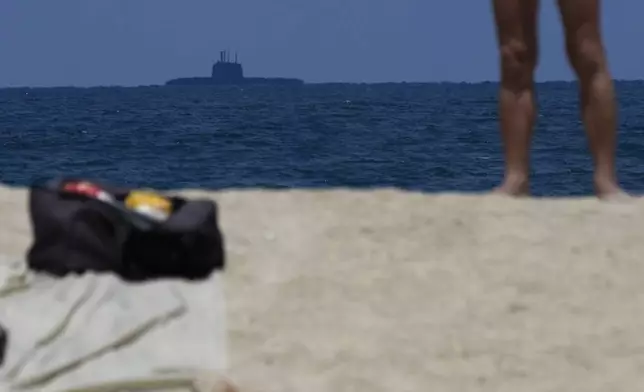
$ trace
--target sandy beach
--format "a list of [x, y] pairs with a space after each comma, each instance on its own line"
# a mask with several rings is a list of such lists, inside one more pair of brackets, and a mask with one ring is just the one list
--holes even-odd
[[[370, 191], [229, 191], [223, 192], [183, 191], [187, 195], [211, 196], [219, 203], [228, 256], [228, 268], [225, 274], [231, 377], [243, 391], [281, 392], [300, 391], [453, 391], [457, 392], [636, 391], [644, 384], [644, 302], [644, 201], [639, 199], [626, 204], [610, 204], [591, 199], [531, 199], [513, 200], [496, 196], [411, 193], [385, 189]], [[22, 258], [30, 240], [25, 190], [2, 187], [0, 191], [0, 253]]]

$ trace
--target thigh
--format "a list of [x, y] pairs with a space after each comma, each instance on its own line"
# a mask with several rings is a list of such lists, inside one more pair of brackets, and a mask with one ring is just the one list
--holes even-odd
[[598, 43], [601, 41], [600, 32], [600, 0], [558, 0], [559, 8], [566, 35], [566, 41], [569, 46], [589, 40]]
[[493, 5], [497, 36], [498, 43], [500, 47], [509, 46], [522, 46], [528, 55], [536, 57], [537, 51], [537, 17], [539, 5], [539, 0], [493, 0]]

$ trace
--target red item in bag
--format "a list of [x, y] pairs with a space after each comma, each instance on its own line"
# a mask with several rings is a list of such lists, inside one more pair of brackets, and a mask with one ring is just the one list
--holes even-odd
[[108, 202], [112, 202], [112, 197], [107, 193], [99, 187], [89, 182], [82, 181], [80, 182], [71, 182], [67, 183], [63, 186], [63, 190], [69, 192], [75, 193], [87, 196], [93, 198]]

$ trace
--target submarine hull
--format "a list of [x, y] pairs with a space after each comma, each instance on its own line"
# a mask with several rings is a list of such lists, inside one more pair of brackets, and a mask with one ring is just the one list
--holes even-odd
[[250, 85], [266, 85], [289, 86], [298, 86], [304, 84], [303, 80], [292, 78], [273, 78], [253, 77], [249, 77], [234, 81], [218, 80], [211, 77], [189, 77], [187, 78], [179, 78], [170, 80], [165, 83], [166, 86], [221, 86]]
[[227, 51], [220, 51], [220, 58], [212, 67], [211, 77], [197, 77], [179, 78], [170, 80], [165, 83], [166, 86], [225, 86], [248, 85], [266, 85], [289, 86], [296, 86], [304, 84], [303, 80], [292, 78], [277, 78], [255, 77], [245, 77], [242, 64], [237, 61], [237, 55], [235, 55], [235, 60], [231, 61]]

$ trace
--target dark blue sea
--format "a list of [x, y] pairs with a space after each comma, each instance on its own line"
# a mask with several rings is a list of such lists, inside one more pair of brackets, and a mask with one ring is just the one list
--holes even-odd
[[[496, 186], [503, 170], [497, 120], [497, 84], [390, 84], [372, 85], [324, 84], [299, 87], [181, 87], [10, 89], [0, 90], [0, 183], [25, 186], [37, 179], [61, 175], [80, 175], [126, 185], [149, 186], [163, 189], [190, 187], [215, 189], [249, 187], [286, 188], [391, 187], [432, 192], [442, 191], [479, 192]], [[576, 83], [541, 83], [538, 88], [540, 110], [533, 148], [533, 193], [543, 196], [591, 195], [591, 164], [578, 112]], [[620, 140], [618, 156], [621, 183], [632, 192], [644, 191], [644, 82], [617, 82], [620, 111]]]

